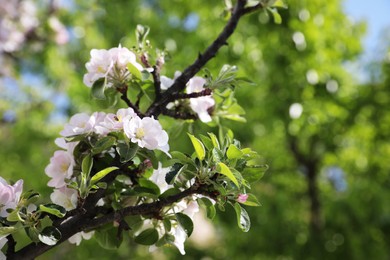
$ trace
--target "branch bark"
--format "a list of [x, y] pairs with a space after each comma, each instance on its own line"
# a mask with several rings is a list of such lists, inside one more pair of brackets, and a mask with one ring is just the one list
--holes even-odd
[[210, 60], [214, 57], [218, 51], [222, 46], [227, 45], [228, 38], [232, 35], [236, 28], [241, 17], [262, 8], [262, 6], [250, 7], [245, 7], [247, 0], [238, 0], [232, 12], [231, 16], [229, 20], [225, 26], [222, 31], [212, 44], [205, 50], [203, 54], [199, 54], [197, 58], [194, 63], [187, 67], [179, 77], [175, 81], [172, 86], [153, 102], [146, 112], [146, 116], [152, 116], [152, 115], [156, 118], [162, 113], [162, 109], [170, 102], [174, 101], [174, 97], [178, 94], [185, 89], [186, 83]]

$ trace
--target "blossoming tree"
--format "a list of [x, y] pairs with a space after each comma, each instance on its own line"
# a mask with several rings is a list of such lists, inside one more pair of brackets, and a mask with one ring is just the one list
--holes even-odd
[[[257, 1], [237, 0], [234, 4], [226, 0], [226, 9], [230, 17], [222, 31], [207, 49], [190, 65], [181, 72], [176, 72], [173, 78], [159, 74], [165, 63], [164, 52], [154, 50], [147, 39], [149, 28], [140, 25], [136, 27], [137, 46], [130, 50], [120, 45], [108, 50], [92, 50], [90, 59], [86, 64], [87, 73], [83, 76], [85, 85], [90, 88], [92, 97], [106, 102], [108, 107], [116, 103], [120, 97], [125, 107], [113, 112], [78, 113], [72, 116], [55, 141], [59, 149], [54, 154], [45, 170], [46, 175], [51, 178], [47, 185], [53, 188], [49, 203], [37, 203], [39, 195], [36, 191], [23, 191], [23, 179], [12, 185], [0, 177], [0, 247], [3, 251], [0, 255], [0, 259], [32, 259], [67, 240], [78, 245], [82, 240], [95, 236], [103, 247], [118, 247], [125, 236], [152, 249], [169, 244], [174, 245], [184, 255], [184, 241], [193, 231], [193, 217], [199, 210], [199, 206], [205, 209], [208, 217], [212, 219], [216, 213], [216, 207], [222, 210], [229, 204], [235, 209], [238, 227], [247, 232], [250, 227], [250, 219], [243, 206], [258, 206], [259, 202], [253, 194], [249, 193], [251, 183], [260, 179], [267, 166], [256, 164], [258, 155], [249, 148], [242, 147], [231, 131], [222, 126], [220, 118], [242, 121], [244, 112], [234, 97], [234, 87], [246, 80], [236, 76], [237, 67], [224, 64], [216, 77], [205, 70], [206, 77], [195, 76], [227, 41], [234, 31], [242, 16], [260, 10], [269, 11], [278, 23], [279, 17], [275, 8], [283, 6], [281, 1]], [[159, 116], [171, 117], [177, 120], [201, 121], [205, 123], [214, 122], [220, 129], [218, 136], [212, 133], [197, 136], [188, 134], [193, 147], [193, 155], [170, 150], [169, 142], [173, 142], [158, 120]], [[32, 242], [19, 250], [15, 249], [16, 241], [13, 234], [23, 231]]]

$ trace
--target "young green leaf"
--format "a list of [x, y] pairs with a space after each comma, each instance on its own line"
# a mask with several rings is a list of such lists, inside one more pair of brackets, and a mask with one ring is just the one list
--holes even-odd
[[243, 155], [242, 151], [235, 146], [236, 145], [230, 144], [227, 151], [227, 155], [228, 159], [232, 160], [241, 158]]
[[100, 181], [100, 180], [113, 171], [119, 169], [118, 167], [112, 166], [113, 167], [109, 167], [102, 170], [97, 173], [93, 176], [92, 176], [91, 180], [91, 184], [93, 185]]
[[205, 153], [205, 148], [202, 142], [194, 136], [190, 134], [187, 135], [190, 137], [190, 138], [196, 153], [197, 157], [201, 162], [205, 157], [206, 151]]
[[129, 71], [133, 76], [135, 78], [139, 80], [143, 79], [142, 78], [142, 75], [140, 70], [131, 63], [129, 63], [128, 62], [127, 67]]
[[251, 194], [248, 194], [248, 197], [246, 201], [241, 204], [243, 204], [247, 206], [252, 206], [256, 207], [257, 206], [261, 206], [261, 204], [258, 200], [255, 195]]
[[55, 204], [50, 203], [48, 204], [41, 205], [40, 204], [39, 209], [41, 212], [45, 212], [52, 215], [56, 216], [60, 218], [62, 218], [65, 216], [66, 212], [65, 208], [62, 207], [62, 206]]
[[218, 169], [217, 167], [218, 172], [219, 172], [227, 177], [238, 187], [240, 187], [238, 181], [232, 172], [229, 168], [228, 166], [221, 162], [218, 163]]
[[131, 146], [127, 143], [118, 143], [116, 149], [118, 153], [120, 156], [120, 162], [124, 163], [131, 160], [135, 155], [137, 153], [138, 149], [139, 148], [137, 144], [133, 144], [132, 142]]
[[13, 226], [9, 226], [11, 227], [0, 227], [0, 237], [6, 236], [13, 233], [17, 230], [17, 228]]
[[93, 159], [91, 154], [87, 154], [89, 155], [85, 156], [82, 162], [82, 172], [87, 175], [89, 175], [91, 171], [93, 164]]

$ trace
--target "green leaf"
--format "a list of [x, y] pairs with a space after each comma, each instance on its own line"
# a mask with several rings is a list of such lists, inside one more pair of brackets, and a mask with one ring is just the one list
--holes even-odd
[[213, 148], [214, 147], [212, 142], [210, 138], [206, 136], [201, 134], [200, 137], [200, 138], [202, 141], [207, 150], [212, 150]]
[[203, 197], [198, 199], [197, 200], [200, 206], [205, 208], [207, 213], [207, 217], [212, 220], [215, 216], [216, 214], [216, 210], [214, 204], [207, 198]]
[[62, 207], [62, 206], [55, 204], [51, 203], [49, 204], [39, 205], [39, 209], [41, 212], [45, 212], [49, 214], [53, 215], [59, 218], [63, 218], [65, 216], [66, 212], [65, 208]]
[[276, 0], [274, 4], [273, 3], [272, 7], [282, 8], [287, 9], [288, 7], [286, 3], [282, 0]]
[[167, 190], [158, 197], [161, 198], [166, 198], [170, 196], [176, 195], [176, 194], [180, 193], [180, 190], [177, 188], [171, 188]]
[[281, 24], [282, 22], [282, 18], [280, 14], [278, 13], [277, 9], [271, 8], [267, 8], [267, 10], [269, 10], [273, 16], [274, 22], [277, 24]]
[[151, 190], [152, 194], [159, 195], [160, 195], [160, 188], [153, 182], [149, 180], [145, 179], [141, 178], [143, 179], [139, 179], [139, 183], [140, 187], [146, 188]]
[[240, 186], [236, 178], [229, 168], [229, 167], [224, 164], [225, 163], [219, 162], [218, 165], [218, 169], [217, 167], [218, 172], [219, 172], [227, 177], [238, 187], [240, 187]]
[[93, 176], [92, 175], [91, 182], [92, 185], [95, 184], [107, 175], [113, 171], [119, 169], [118, 167], [112, 166], [113, 167], [109, 167], [102, 170], [97, 173]]
[[98, 154], [106, 150], [107, 150], [115, 144], [116, 140], [116, 138], [112, 136], [107, 136], [98, 140], [95, 144], [92, 149], [92, 154]]
[[173, 159], [177, 159], [184, 164], [184, 163], [187, 164], [195, 165], [193, 161], [190, 156], [187, 155], [183, 153], [177, 151], [173, 151], [172, 150], [171, 155]]
[[171, 168], [169, 172], [166, 174], [165, 179], [166, 183], [171, 184], [173, 184], [175, 180], [176, 177], [183, 168], [187, 168], [182, 164], [178, 163], [175, 163]]
[[210, 136], [212, 143], [214, 147], [215, 148], [220, 149], [220, 145], [217, 137], [214, 133], [208, 133], [209, 137]]
[[25, 221], [21, 218], [20, 214], [19, 209], [17, 209], [13, 210], [7, 217], [7, 220], [11, 222], [15, 222], [19, 221], [23, 222]]
[[106, 78], [101, 78], [97, 80], [93, 83], [91, 90], [91, 93], [93, 98], [102, 100], [106, 99], [106, 97], [104, 93], [105, 89], [106, 82]]
[[235, 146], [236, 145], [230, 144], [227, 151], [227, 155], [228, 159], [232, 160], [241, 158], [243, 155], [242, 151]]
[[250, 183], [256, 182], [257, 181], [261, 179], [264, 175], [269, 166], [266, 165], [256, 165], [252, 166], [247, 166], [242, 173], [243, 178], [249, 182]]
[[235, 213], [236, 211], [237, 221], [238, 226], [242, 231], [247, 232], [248, 232], [250, 228], [250, 219], [248, 214], [245, 209], [241, 207], [239, 203], [236, 202], [234, 205]]
[[201, 161], [205, 158], [205, 148], [202, 142], [194, 136], [188, 133], [188, 135], [190, 138], [196, 153], [198, 159]]
[[100, 246], [106, 249], [116, 249], [121, 245], [122, 241], [122, 237], [118, 237], [118, 228], [114, 227], [112, 224], [108, 224], [106, 225], [105, 225], [101, 228], [97, 229], [94, 235], [95, 238], [98, 242]]
[[75, 135], [69, 136], [64, 138], [66, 142], [75, 142], [83, 140], [88, 135], [86, 134], [81, 134], [79, 135]]
[[163, 220], [163, 224], [166, 231], [168, 232], [170, 231], [172, 226], [171, 221], [169, 218], [164, 218]]
[[93, 164], [93, 159], [91, 154], [89, 154], [85, 156], [82, 162], [82, 172], [87, 175], [89, 175], [91, 171]]
[[186, 233], [188, 237], [192, 234], [194, 226], [193, 223], [192, 219], [190, 217], [183, 213], [176, 213], [175, 215], [178, 222], [183, 229]]
[[62, 235], [58, 229], [52, 226], [48, 226], [43, 229], [38, 236], [39, 240], [43, 243], [47, 245], [52, 246], [56, 244], [61, 238]]
[[131, 63], [128, 63], [127, 66], [127, 68], [133, 77], [139, 80], [142, 80], [142, 74], [140, 70]]
[[247, 193], [248, 197], [246, 201], [247, 202], [241, 203], [247, 206], [252, 206], [256, 207], [257, 206], [261, 206], [261, 204], [257, 199], [255, 195], [251, 194], [248, 194]]
[[219, 162], [223, 160], [224, 156], [223, 152], [219, 149], [217, 148], [213, 148], [212, 153], [213, 160], [216, 162]]
[[118, 153], [120, 156], [120, 162], [123, 163], [124, 163], [131, 160], [136, 154], [138, 150], [139, 146], [137, 144], [133, 144], [132, 142], [131, 147], [129, 143], [124, 143], [120, 142], [122, 143], [118, 143], [116, 149]]
[[17, 228], [12, 226], [8, 227], [0, 227], [0, 237], [6, 236], [15, 232], [16, 230], [17, 232]]
[[150, 228], [143, 231], [136, 237], [135, 237], [134, 241], [139, 244], [146, 245], [152, 245], [156, 243], [158, 241], [159, 237], [158, 232], [157, 230], [153, 228]]

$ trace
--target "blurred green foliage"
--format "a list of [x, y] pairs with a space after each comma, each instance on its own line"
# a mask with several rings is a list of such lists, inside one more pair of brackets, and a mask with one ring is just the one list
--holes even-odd
[[[264, 11], [242, 18], [237, 30], [228, 43], [206, 67], [216, 76], [223, 64], [237, 65], [240, 74], [256, 83], [237, 89], [237, 99], [247, 112], [247, 123], [227, 123], [235, 131], [235, 137], [261, 154], [271, 168], [255, 189], [263, 207], [249, 208], [248, 212], [252, 219], [252, 228], [249, 233], [243, 233], [236, 227], [234, 212], [230, 208], [214, 222], [214, 241], [209, 242], [210, 247], [187, 243], [187, 255], [183, 258], [176, 249], [168, 248], [152, 255], [159, 259], [199, 259], [207, 256], [215, 259], [390, 259], [390, 177], [390, 141], [390, 115], [389, 107], [390, 63], [384, 60], [381, 81], [360, 85], [345, 68], [346, 62], [355, 60], [362, 49], [360, 41], [365, 29], [363, 24], [351, 22], [342, 11], [341, 0], [289, 0], [287, 9], [279, 10], [284, 22], [277, 26]], [[66, 25], [72, 37], [68, 44], [59, 46], [50, 41], [46, 42], [41, 52], [19, 54], [21, 76], [24, 70], [44, 75], [45, 89], [68, 94], [71, 103], [66, 113], [89, 112], [99, 109], [99, 104], [89, 98], [88, 90], [83, 84], [84, 65], [92, 48], [110, 48], [120, 44], [130, 48], [136, 44], [134, 30], [137, 24], [149, 25], [151, 29], [149, 39], [152, 45], [169, 52], [171, 59], [167, 61], [162, 74], [171, 78], [176, 70], [183, 70], [213, 40], [226, 21], [223, 15], [223, 1], [138, 0], [130, 1], [69, 1], [70, 7], [57, 10], [56, 14]], [[61, 127], [48, 120], [55, 107], [49, 98], [42, 98], [40, 91], [30, 87], [27, 81], [17, 97], [2, 99], [0, 112], [11, 110], [16, 113], [15, 122], [2, 121], [0, 125], [0, 175], [15, 181], [20, 178], [25, 179], [25, 189], [36, 189], [47, 198], [50, 191], [46, 186], [47, 178], [43, 171], [55, 149], [54, 139]], [[147, 249], [125, 242], [118, 251], [103, 250], [93, 241], [83, 241], [80, 247], [64, 244], [38, 259], [106, 259], [151, 259]], [[186, 150], [190, 145], [184, 131], [169, 142], [174, 149]], [[192, 127], [195, 132], [206, 127], [196, 122]], [[187, 123], [179, 123], [176, 130], [188, 127]], [[27, 93], [28, 99], [20, 101], [21, 93]], [[165, 120], [162, 124], [173, 124], [172, 120]]]

